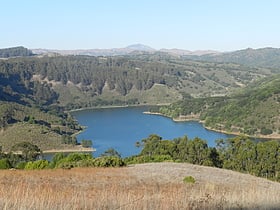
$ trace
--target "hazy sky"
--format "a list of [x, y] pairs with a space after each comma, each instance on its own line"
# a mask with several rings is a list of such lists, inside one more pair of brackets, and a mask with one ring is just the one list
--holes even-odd
[[0, 38], [0, 48], [12, 47], [21, 45], [30, 48], [71, 49], [118, 48], [137, 43], [148, 45], [156, 49], [165, 48], [177, 48], [191, 50], [204, 50], [209, 49], [223, 51], [228, 51], [247, 48], [275, 47], [280, 49], [280, 0], [275, 0], [0, 0], [0, 19], [1, 23]]

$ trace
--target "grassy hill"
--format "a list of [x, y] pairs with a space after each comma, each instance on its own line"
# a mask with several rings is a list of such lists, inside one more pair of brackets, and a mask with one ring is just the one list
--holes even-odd
[[[15, 171], [1, 171], [0, 178], [0, 208], [7, 209], [64, 209], [278, 209], [280, 202], [280, 184], [260, 178], [227, 170], [195, 165], [184, 163], [152, 163], [148, 164], [142, 164], [121, 168], [77, 168], [69, 170]], [[185, 183], [182, 181], [186, 176], [192, 176], [195, 180], [195, 184]]]
[[[41, 150], [74, 148], [75, 142], [75, 137], [72, 136], [82, 128], [77, 124], [77, 122], [73, 120], [71, 116], [60, 111], [52, 110], [46, 110], [19, 104], [14, 102], [0, 102], [0, 134], [0, 144], [3, 151], [10, 151], [11, 147], [16, 144], [22, 142], [30, 142], [34, 144], [38, 145]], [[69, 139], [68, 143], [64, 140], [65, 138]], [[73, 141], [69, 141], [72, 139], [73, 137]]]

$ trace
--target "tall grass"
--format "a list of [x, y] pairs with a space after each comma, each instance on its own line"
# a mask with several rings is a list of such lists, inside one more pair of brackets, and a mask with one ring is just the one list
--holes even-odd
[[130, 168], [79, 168], [81, 169], [61, 170], [21, 171], [0, 171], [0, 209], [42, 209], [46, 210], [51, 209], [129, 209], [229, 209], [238, 208], [248, 208], [253, 209], [272, 208], [280, 205], [279, 191], [270, 188], [259, 190], [253, 182], [251, 188], [245, 188], [240, 185], [234, 185], [234, 187], [205, 183], [185, 184], [182, 176], [182, 182], [162, 182], [160, 178], [152, 179], [139, 178], [129, 173]]

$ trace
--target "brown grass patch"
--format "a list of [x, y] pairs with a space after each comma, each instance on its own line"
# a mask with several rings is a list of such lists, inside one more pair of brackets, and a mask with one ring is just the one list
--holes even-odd
[[[59, 169], [55, 170], [29, 171], [0, 171], [0, 208], [3, 209], [118, 209], [221, 209], [244, 208], [256, 209], [271, 208], [280, 206], [280, 184], [243, 174], [206, 167], [195, 166], [188, 164], [164, 163], [153, 163], [124, 168], [79, 168], [68, 170]], [[189, 175], [193, 176], [196, 180], [196, 184], [187, 184], [183, 183], [183, 178]]]

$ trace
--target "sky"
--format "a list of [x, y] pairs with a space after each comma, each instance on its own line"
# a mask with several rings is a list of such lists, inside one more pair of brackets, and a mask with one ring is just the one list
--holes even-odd
[[40, 48], [68, 50], [73, 49], [92, 49], [121, 48], [133, 44], [141, 43], [156, 49], [166, 48], [170, 49], [201, 50], [231, 51], [248, 48], [256, 48], [271, 47], [280, 48], [280, 0], [274, 0], [0, 0], [0, 48], [23, 46], [31, 49]]

